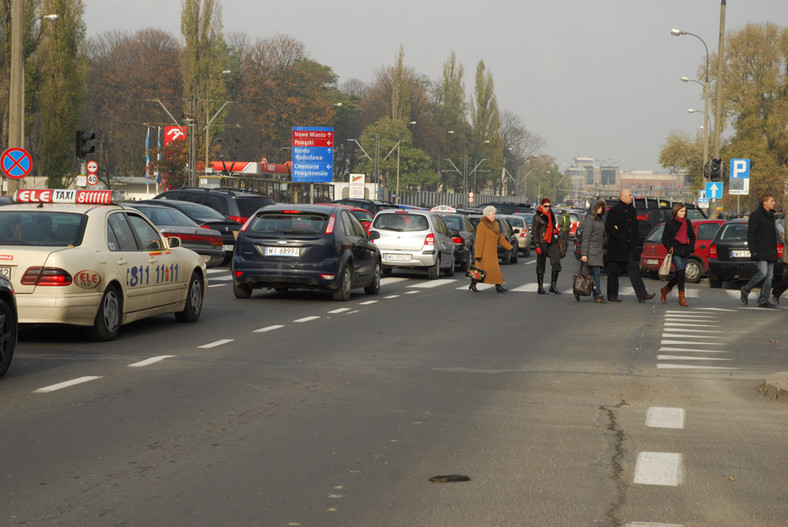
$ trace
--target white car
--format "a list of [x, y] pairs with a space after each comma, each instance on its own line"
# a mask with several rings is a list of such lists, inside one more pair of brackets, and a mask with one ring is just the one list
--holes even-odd
[[390, 274], [393, 268], [426, 268], [430, 279], [438, 278], [442, 269], [447, 276], [453, 276], [455, 264], [454, 245], [452, 234], [440, 216], [436, 212], [416, 210], [384, 209], [376, 214], [370, 229], [370, 235], [380, 250], [382, 257], [381, 261], [383, 273]]
[[164, 238], [152, 223], [139, 211], [119, 204], [123, 200], [120, 192], [106, 191], [24, 189], [16, 192], [14, 200], [17, 204], [0, 207], [0, 273], [10, 279], [15, 289], [20, 324], [66, 324], [86, 327], [88, 336], [95, 340], [110, 340], [116, 337], [121, 325], [154, 315], [174, 313], [178, 321], [195, 322], [201, 314], [207, 278], [205, 263], [197, 253], [181, 247], [178, 238]]

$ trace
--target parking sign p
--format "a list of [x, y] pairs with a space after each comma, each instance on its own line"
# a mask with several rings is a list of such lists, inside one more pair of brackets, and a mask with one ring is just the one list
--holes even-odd
[[750, 175], [750, 159], [737, 159], [735, 158], [731, 160], [730, 177], [733, 179], [749, 179]]

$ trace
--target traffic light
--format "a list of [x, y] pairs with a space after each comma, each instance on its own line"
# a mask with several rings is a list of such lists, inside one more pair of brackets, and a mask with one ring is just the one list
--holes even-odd
[[722, 175], [722, 166], [721, 159], [715, 158], [711, 160], [710, 173], [710, 180], [713, 182], [717, 182], [721, 181]]
[[80, 159], [95, 151], [95, 146], [87, 143], [93, 141], [96, 136], [94, 132], [85, 132], [77, 129], [76, 134], [76, 157]]
[[703, 175], [704, 179], [710, 179], [710, 170], [711, 160], [707, 160], [703, 167]]

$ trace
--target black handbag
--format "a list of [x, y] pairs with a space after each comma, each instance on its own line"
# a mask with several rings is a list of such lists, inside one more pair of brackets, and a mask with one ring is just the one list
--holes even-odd
[[471, 265], [466, 272], [465, 275], [472, 280], [478, 282], [482, 282], [486, 275], [486, 271]]
[[591, 296], [594, 286], [594, 280], [592, 276], [587, 273], [587, 267], [585, 262], [582, 262], [579, 273], [573, 276], [573, 293], [578, 301], [580, 296]]

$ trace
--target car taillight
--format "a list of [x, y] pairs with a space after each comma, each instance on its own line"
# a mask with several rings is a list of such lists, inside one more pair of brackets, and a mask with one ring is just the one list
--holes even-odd
[[247, 217], [231, 216], [229, 216], [229, 219], [236, 222], [240, 224], [244, 224], [248, 219]]
[[453, 243], [458, 244], [463, 244], [464, 242], [463, 238], [461, 237], [453, 237], [452, 239]]
[[426, 236], [424, 243], [424, 246], [434, 246], [435, 244], [435, 238], [434, 234], [431, 233]]
[[327, 235], [332, 234], [334, 230], [335, 220], [335, 214], [332, 213], [327, 224], [326, 230], [325, 233]]
[[25, 272], [21, 279], [21, 284], [31, 286], [67, 286], [72, 284], [72, 276], [66, 271], [60, 268], [46, 267], [30, 267]]
[[527, 231], [524, 229], [523, 228], [520, 232], [520, 237], [525, 238], [527, 234]]
[[778, 244], [777, 246], [778, 258], [782, 258], [783, 254], [783, 246], [782, 244]]
[[712, 258], [717, 258], [717, 249], [716, 244], [711, 244], [709, 247], [709, 257]]
[[221, 236], [206, 234], [207, 235], [195, 234], [171, 234], [171, 236], [175, 236], [179, 238], [183, 241], [192, 241], [207, 242], [212, 245], [216, 245], [220, 246], [223, 245]]

